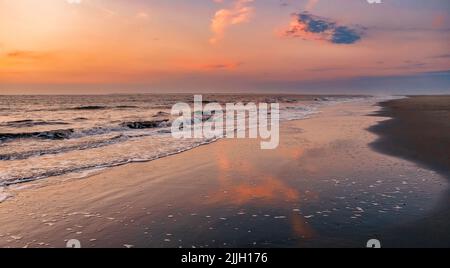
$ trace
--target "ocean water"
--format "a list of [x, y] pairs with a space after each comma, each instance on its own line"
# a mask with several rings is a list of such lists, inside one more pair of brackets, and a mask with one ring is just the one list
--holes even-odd
[[[175, 118], [169, 115], [173, 104], [180, 102], [193, 104], [194, 95], [102, 95], [100, 96], [0, 96], [0, 187], [58, 176], [86, 172], [133, 162], [148, 161], [174, 154], [212, 142], [217, 139], [173, 139], [170, 132], [171, 121]], [[280, 103], [280, 120], [292, 120], [303, 119], [319, 112], [321, 106], [360, 99], [362, 97], [332, 97], [253, 95], [203, 95], [203, 101], [222, 103], [253, 102]]]

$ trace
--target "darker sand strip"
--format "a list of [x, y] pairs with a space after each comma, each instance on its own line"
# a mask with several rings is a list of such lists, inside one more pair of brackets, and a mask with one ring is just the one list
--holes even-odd
[[426, 167], [433, 169], [447, 177], [450, 176], [450, 96], [415, 96], [410, 98], [389, 101], [381, 103], [383, 110], [376, 115], [389, 117], [393, 118], [383, 122], [369, 129], [380, 136], [378, 140], [372, 144], [373, 148], [383, 153], [407, 159], [418, 163]]

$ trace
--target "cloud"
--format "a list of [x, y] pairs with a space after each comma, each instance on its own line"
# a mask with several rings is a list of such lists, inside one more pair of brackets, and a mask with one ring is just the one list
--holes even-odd
[[306, 3], [306, 7], [305, 9], [309, 11], [313, 10], [317, 4], [318, 4], [319, 0], [309, 0], [307, 4]]
[[449, 17], [445, 14], [441, 14], [434, 17], [432, 23], [432, 27], [438, 29], [436, 28], [441, 28], [445, 26], [446, 25], [447, 17]]
[[15, 50], [17, 51], [13, 51], [6, 54], [6, 57], [12, 59], [31, 60], [38, 60], [40, 59], [49, 57], [51, 55], [48, 53], [46, 53], [31, 51]]
[[137, 19], [146, 20], [150, 18], [150, 16], [147, 12], [141, 11], [142, 12], [138, 12], [135, 16]]
[[215, 60], [203, 62], [199, 62], [198, 60], [186, 59], [179, 59], [175, 62], [175, 66], [183, 70], [190, 71], [232, 71], [237, 69], [241, 67], [244, 63], [239, 61], [221, 60]]
[[[250, 18], [253, 13], [253, 8], [249, 4], [255, 0], [236, 0], [233, 4], [231, 8], [225, 9], [221, 9], [216, 12], [210, 26], [212, 31], [213, 35], [209, 41], [212, 45], [216, 43], [223, 39], [227, 28], [233, 25], [236, 25], [247, 22], [251, 19]], [[217, 1], [216, 2], [220, 3], [223, 1]]]
[[66, 1], [70, 4], [81, 4], [82, 2], [82, 0], [68, 0]]
[[322, 72], [335, 71], [342, 70], [345, 68], [339, 67], [321, 67], [317, 68], [312, 68], [306, 69], [306, 71], [315, 72]]
[[283, 32], [283, 36], [288, 37], [297, 37], [302, 38], [305, 40], [319, 40], [328, 42], [334, 44], [353, 44], [361, 40], [365, 28], [358, 26], [349, 26], [341, 25], [336, 22], [329, 19], [313, 15], [307, 12], [293, 14], [293, 19], [288, 29]]
[[450, 58], [450, 54], [440, 54], [442, 55], [438, 55], [430, 57], [430, 58], [437, 59], [448, 59]]
[[204, 68], [206, 70], [234, 70], [244, 64], [241, 62], [231, 62], [229, 63], [210, 64], [203, 65], [202, 68]]

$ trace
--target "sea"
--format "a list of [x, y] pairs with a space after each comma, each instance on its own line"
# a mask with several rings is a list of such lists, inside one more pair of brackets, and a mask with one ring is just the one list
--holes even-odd
[[[178, 153], [213, 142], [218, 139], [195, 138], [174, 139], [171, 134], [171, 122], [175, 119], [171, 114], [172, 105], [182, 102], [193, 105], [195, 95], [181, 94], [136, 94], [134, 95], [78, 95], [0, 96], [0, 187], [2, 187], [59, 176], [82, 176], [98, 170], [134, 162], [149, 161]], [[216, 102], [220, 104], [231, 103], [280, 103], [280, 120], [301, 120], [319, 113], [322, 106], [357, 100], [362, 96], [326, 96], [278, 95], [240, 95], [210, 94], [203, 96], [203, 103]]]

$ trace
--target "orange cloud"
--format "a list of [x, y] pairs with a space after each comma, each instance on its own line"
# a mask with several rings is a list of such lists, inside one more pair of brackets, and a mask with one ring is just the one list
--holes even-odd
[[138, 19], [146, 20], [150, 18], [150, 16], [147, 12], [141, 11], [142, 12], [138, 12], [135, 17]]
[[216, 12], [214, 17], [211, 23], [211, 30], [213, 33], [213, 37], [209, 40], [211, 44], [215, 44], [224, 38], [225, 32], [229, 26], [244, 23], [249, 21], [251, 16], [253, 13], [253, 8], [249, 6], [249, 3], [253, 2], [253, 0], [236, 0], [232, 7], [228, 9], [222, 9]]
[[184, 59], [179, 59], [173, 64], [177, 67], [182, 70], [189, 71], [230, 71], [235, 70], [244, 64], [241, 62], [224, 60], [220, 60], [216, 61], [217, 60], [199, 62], [194, 60]]
[[17, 51], [13, 51], [6, 54], [6, 57], [10, 59], [32, 60], [35, 60], [45, 58], [49, 56], [49, 53], [44, 53], [32, 51], [28, 51], [16, 50]]
[[436, 16], [433, 19], [432, 24], [433, 28], [440, 28], [444, 26], [445, 24], [446, 19], [446, 15], [444, 14], [440, 14]]
[[238, 67], [243, 64], [240, 62], [230, 62], [232, 63], [227, 63], [211, 64], [203, 65], [202, 68], [204, 68], [206, 70], [234, 70], [238, 68]]
[[298, 15], [294, 14], [290, 23], [288, 27], [280, 32], [280, 37], [288, 37], [286, 36], [301, 37], [302, 39], [309, 40], [323, 40], [323, 38], [312, 32], [308, 31], [308, 25], [298, 20]]

